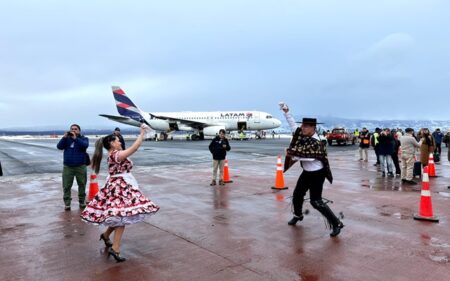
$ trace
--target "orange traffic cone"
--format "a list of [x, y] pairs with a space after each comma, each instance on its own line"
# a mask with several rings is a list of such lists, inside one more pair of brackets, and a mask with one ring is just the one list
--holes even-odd
[[283, 171], [283, 166], [281, 161], [281, 157], [280, 155], [278, 156], [276, 172], [275, 184], [276, 185], [271, 188], [273, 189], [282, 190], [287, 189], [289, 188], [285, 186]]
[[429, 182], [428, 171], [428, 167], [424, 167], [423, 172], [422, 182], [421, 199], [420, 203], [419, 212], [418, 214], [414, 214], [414, 219], [417, 220], [422, 220], [434, 222], [439, 222], [439, 219], [435, 216], [433, 216], [432, 203], [431, 198], [431, 194]]
[[225, 159], [224, 165], [223, 182], [225, 183], [229, 183], [234, 182], [230, 179], [228, 163], [228, 160]]
[[435, 177], [437, 176], [436, 173], [434, 159], [433, 153], [430, 153], [429, 155], [428, 168], [429, 176], [431, 177]]
[[99, 190], [98, 186], [97, 177], [95, 173], [92, 173], [90, 176], [90, 183], [89, 190], [88, 201], [91, 201], [95, 196], [98, 192]]

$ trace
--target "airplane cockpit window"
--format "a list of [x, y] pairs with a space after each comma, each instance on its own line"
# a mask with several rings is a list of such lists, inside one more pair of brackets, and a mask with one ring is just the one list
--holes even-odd
[[268, 115], [267, 114], [266, 119], [270, 119], [274, 117], [270, 116], [272, 115]]

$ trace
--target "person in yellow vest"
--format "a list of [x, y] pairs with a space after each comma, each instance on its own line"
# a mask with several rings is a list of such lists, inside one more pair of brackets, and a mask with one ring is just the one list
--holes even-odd
[[360, 133], [358, 129], [356, 128], [353, 134], [354, 134], [354, 137], [357, 143], [359, 143], [359, 139]]
[[380, 165], [379, 154], [379, 140], [378, 140], [381, 129], [377, 127], [371, 138], [371, 146], [374, 147], [375, 152], [376, 156], [376, 163], [373, 165], [376, 166]]

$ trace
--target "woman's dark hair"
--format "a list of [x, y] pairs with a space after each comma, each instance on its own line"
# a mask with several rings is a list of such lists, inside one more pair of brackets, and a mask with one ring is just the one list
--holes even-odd
[[110, 143], [116, 139], [116, 135], [111, 134], [104, 137], [98, 139], [95, 144], [95, 150], [92, 159], [92, 165], [91, 163], [92, 168], [96, 174], [98, 174], [100, 169], [101, 160], [102, 160], [103, 153], [102, 149], [104, 148], [108, 150], [112, 147]]

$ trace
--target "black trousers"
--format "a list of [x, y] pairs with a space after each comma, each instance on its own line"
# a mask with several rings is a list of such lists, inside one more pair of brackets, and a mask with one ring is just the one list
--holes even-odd
[[303, 171], [298, 180], [296, 187], [294, 191], [293, 196], [294, 215], [301, 217], [303, 216], [302, 211], [303, 204], [306, 193], [309, 189], [311, 205], [323, 215], [327, 219], [330, 226], [336, 227], [341, 224], [340, 220], [339, 220], [325, 202], [322, 201], [322, 196], [323, 186], [325, 178], [325, 171], [326, 170], [322, 169], [314, 172]]
[[294, 215], [298, 216], [302, 216], [302, 209], [305, 195], [309, 189], [310, 194], [310, 198], [311, 202], [316, 201], [322, 200], [322, 196], [323, 186], [325, 179], [325, 172], [323, 168], [321, 170], [310, 172], [304, 170], [300, 176], [297, 182], [295, 189], [293, 193], [293, 197]]

